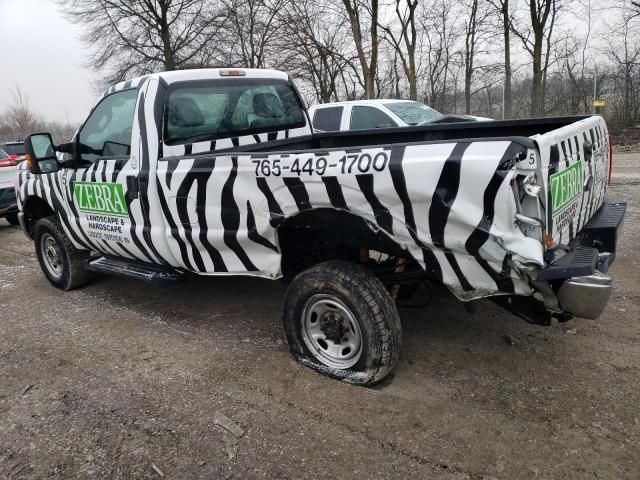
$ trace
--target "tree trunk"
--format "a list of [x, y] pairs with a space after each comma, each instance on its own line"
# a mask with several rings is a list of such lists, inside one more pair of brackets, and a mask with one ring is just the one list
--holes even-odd
[[167, 12], [168, 6], [164, 2], [160, 2], [161, 13], [160, 24], [160, 35], [163, 46], [164, 68], [168, 71], [175, 70], [176, 66], [173, 49], [172, 50], [171, 40], [167, 16]]
[[505, 118], [511, 118], [513, 114], [512, 109], [512, 73], [510, 55], [510, 29], [509, 6], [509, 0], [504, 0], [502, 4], [503, 25], [504, 37], [504, 99], [503, 110]]

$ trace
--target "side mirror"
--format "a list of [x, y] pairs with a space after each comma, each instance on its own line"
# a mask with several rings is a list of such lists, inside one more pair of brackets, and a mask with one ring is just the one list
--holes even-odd
[[55, 148], [50, 133], [37, 133], [27, 136], [25, 140], [26, 159], [29, 170], [33, 173], [51, 173], [59, 170], [59, 165], [55, 153]]

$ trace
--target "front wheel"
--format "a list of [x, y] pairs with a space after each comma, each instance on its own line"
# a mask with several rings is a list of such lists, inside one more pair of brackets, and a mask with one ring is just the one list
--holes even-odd
[[283, 315], [284, 325], [292, 354], [297, 361], [331, 377], [362, 385], [372, 385], [387, 377], [398, 361], [402, 334], [399, 316], [393, 300], [378, 278], [362, 266], [344, 261], [330, 261], [315, 266], [299, 274], [288, 287], [285, 297]]
[[89, 274], [84, 265], [88, 253], [76, 250], [63, 230], [58, 220], [53, 217], [39, 219], [35, 226], [34, 239], [37, 257], [43, 272], [51, 284], [57, 288], [67, 291], [77, 288], [85, 284], [89, 278]]

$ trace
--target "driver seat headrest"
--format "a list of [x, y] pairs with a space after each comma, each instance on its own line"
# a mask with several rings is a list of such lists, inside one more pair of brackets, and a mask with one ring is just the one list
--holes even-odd
[[255, 94], [253, 98], [253, 108], [255, 116], [266, 118], [279, 118], [284, 116], [285, 112], [281, 101], [279, 97], [273, 93], [265, 92]]
[[178, 127], [195, 127], [204, 125], [205, 122], [203, 114], [199, 107], [193, 99], [186, 97], [178, 97], [169, 102], [168, 119], [169, 124]]

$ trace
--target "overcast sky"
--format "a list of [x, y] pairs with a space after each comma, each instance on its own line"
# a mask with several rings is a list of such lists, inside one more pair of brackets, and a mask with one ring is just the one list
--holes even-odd
[[12, 93], [18, 85], [24, 94], [28, 95], [32, 108], [48, 120], [69, 121], [77, 123], [84, 119], [97, 96], [94, 90], [92, 74], [83, 66], [86, 61], [86, 51], [79, 39], [79, 31], [77, 27], [66, 20], [53, 0], [0, 0], [0, 112], [4, 110], [11, 101]]

